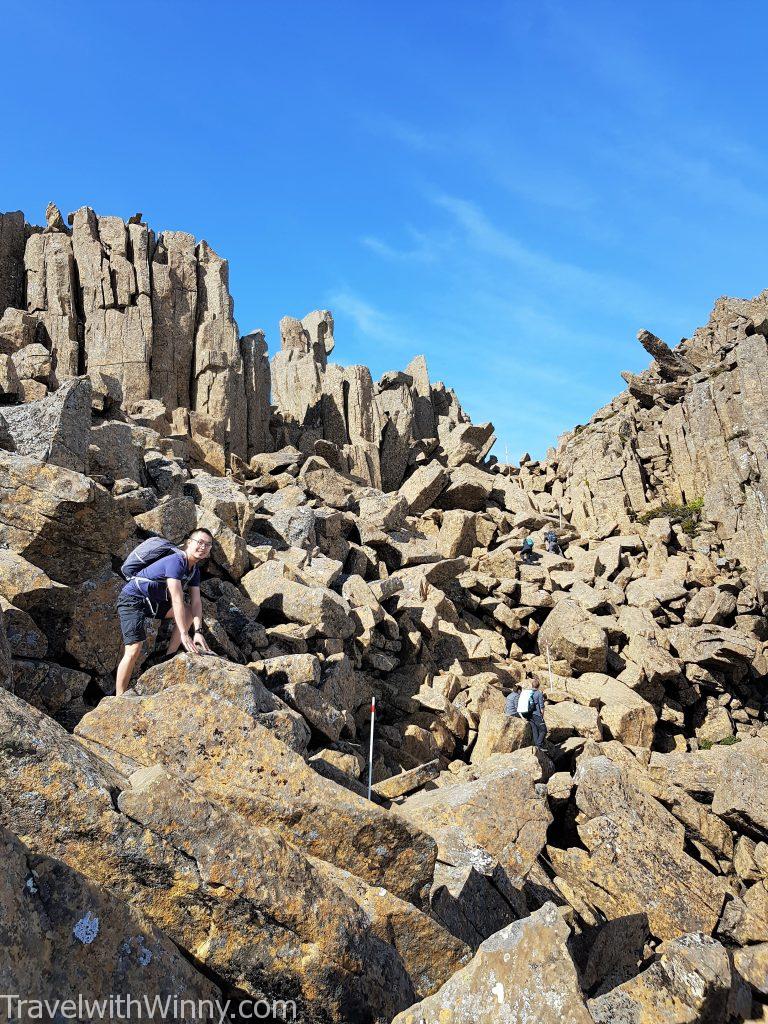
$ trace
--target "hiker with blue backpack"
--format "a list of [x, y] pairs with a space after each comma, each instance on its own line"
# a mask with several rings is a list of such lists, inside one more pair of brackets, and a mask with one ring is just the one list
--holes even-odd
[[524, 564], [530, 565], [535, 564], [536, 558], [534, 551], [534, 542], [532, 537], [526, 537], [523, 542], [520, 551], [520, 561]]
[[505, 704], [505, 713], [509, 716], [517, 716], [530, 723], [534, 745], [540, 749], [544, 749], [547, 733], [547, 729], [544, 719], [544, 697], [540, 689], [540, 680], [536, 677], [531, 683], [531, 688], [515, 689], [507, 696]]
[[[206, 528], [194, 529], [179, 548], [162, 538], [154, 537], [142, 543], [131, 553], [122, 566], [122, 572], [128, 581], [119, 595], [117, 607], [125, 649], [116, 673], [116, 695], [126, 693], [146, 636], [146, 618], [172, 619], [175, 623], [165, 656], [170, 657], [182, 646], [189, 654], [212, 654], [202, 634], [202, 602], [200, 594], [200, 563], [209, 556], [214, 538]], [[194, 627], [194, 636], [190, 635], [190, 627]], [[185, 604], [185, 591], [189, 600]]]
[[558, 555], [562, 557], [563, 555], [562, 547], [559, 543], [556, 532], [554, 530], [550, 530], [545, 535], [545, 543], [547, 552]]

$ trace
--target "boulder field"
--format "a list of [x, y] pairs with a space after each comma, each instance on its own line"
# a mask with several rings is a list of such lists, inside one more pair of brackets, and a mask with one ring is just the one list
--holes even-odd
[[[450, 387], [431, 381], [423, 356], [375, 381], [366, 367], [334, 364], [334, 320], [327, 309], [281, 320], [279, 347], [270, 360], [264, 331], [239, 336], [225, 260], [191, 235], [79, 209], [66, 220], [51, 203], [44, 226], [29, 225], [21, 213], [0, 214], [0, 933], [0, 991], [32, 998], [99, 998], [134, 993], [196, 1001], [203, 1020], [217, 1001], [248, 999], [305, 1024], [725, 1024], [768, 1018], [768, 297], [718, 300], [708, 323], [674, 348], [644, 329], [637, 337], [654, 361], [587, 424], [563, 436], [544, 460], [502, 465], [492, 454], [494, 426], [473, 424]], [[210, 657], [161, 658], [165, 634], [153, 629], [128, 695], [113, 696], [122, 647], [115, 607], [123, 558], [142, 540], [157, 534], [177, 543], [198, 526], [214, 536], [201, 587]], [[546, 697], [547, 746], [535, 749], [527, 721], [505, 715], [506, 695], [538, 678]], [[368, 800], [370, 708], [377, 708]], [[530, 536], [534, 558], [519, 554]]]

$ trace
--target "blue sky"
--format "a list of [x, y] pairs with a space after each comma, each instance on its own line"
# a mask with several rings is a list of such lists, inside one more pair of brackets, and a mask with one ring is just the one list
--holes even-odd
[[719, 294], [753, 295], [768, 285], [764, 245], [768, 223], [768, 143], [765, 136], [766, 74], [759, 56], [768, 25], [768, 8], [762, 2], [528, 3], [483, 2], [222, 2], [38, 3], [3, 5], [4, 35], [0, 208], [21, 209], [38, 224], [51, 198], [66, 212], [84, 204], [124, 218], [141, 209], [152, 228], [192, 231], [229, 259], [236, 316], [242, 331], [262, 326], [274, 350], [280, 316], [327, 307], [335, 312], [338, 361], [369, 364], [375, 376], [424, 351], [433, 377], [454, 387], [473, 419], [497, 424], [499, 457], [542, 456], [560, 432], [586, 420], [624, 386], [618, 372], [648, 364], [634, 334], [645, 326], [673, 344], [703, 322]]

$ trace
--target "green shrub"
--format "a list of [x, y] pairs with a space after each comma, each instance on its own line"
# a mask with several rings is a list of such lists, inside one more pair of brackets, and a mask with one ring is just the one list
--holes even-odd
[[666, 502], [639, 515], [636, 520], [645, 525], [654, 519], [662, 517], [669, 518], [673, 524], [680, 523], [685, 533], [692, 537], [696, 537], [704, 503], [703, 498], [695, 498], [685, 504]]
[[[742, 741], [738, 735], [731, 735], [717, 742], [716, 745], [725, 746], [730, 746]], [[709, 740], [702, 740], [699, 744], [699, 750], [710, 750], [715, 744]]]

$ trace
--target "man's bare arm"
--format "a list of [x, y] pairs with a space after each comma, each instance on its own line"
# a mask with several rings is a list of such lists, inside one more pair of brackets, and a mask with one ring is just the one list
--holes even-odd
[[183, 590], [182, 585], [180, 580], [170, 579], [167, 582], [168, 590], [172, 604], [173, 617], [180, 634], [182, 644], [185, 650], [193, 654], [197, 653], [195, 646], [189, 634], [186, 622], [186, 608], [184, 603]]
[[197, 648], [208, 653], [210, 649], [203, 635], [202, 630], [203, 611], [201, 595], [199, 587], [190, 587], [190, 605], [192, 613], [195, 630], [193, 641]]

